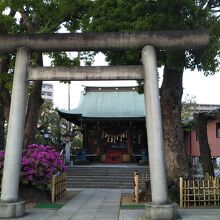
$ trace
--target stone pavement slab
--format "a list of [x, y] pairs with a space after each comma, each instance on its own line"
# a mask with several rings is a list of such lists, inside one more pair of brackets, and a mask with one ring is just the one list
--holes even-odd
[[82, 191], [79, 194], [71, 200], [60, 209], [55, 212], [50, 216], [46, 219], [55, 220], [67, 220], [71, 219], [73, 215], [83, 209], [83, 207], [88, 200], [92, 198], [93, 193], [97, 190], [93, 189], [86, 189]]
[[122, 190], [114, 189], [96, 189], [95, 191], [89, 199], [81, 206], [80, 210], [79, 210], [72, 215], [71, 220], [118, 220], [120, 207], [121, 191]]
[[49, 214], [47, 220], [118, 220], [119, 216], [120, 205], [122, 190], [114, 189], [84, 189], [75, 197], [60, 209], [54, 212], [50, 216]]
[[197, 209], [192, 208], [190, 209], [180, 209], [178, 210], [179, 214], [182, 217], [179, 219], [188, 220], [220, 220], [220, 209], [208, 208], [195, 208]]
[[[190, 208], [192, 209], [178, 209], [179, 217], [177, 220], [220, 220], [220, 209], [206, 208], [203, 209], [199, 208], [193, 209], [195, 208]], [[146, 220], [144, 216], [144, 209], [140, 210], [131, 210], [121, 209], [120, 212], [119, 220]]]
[[129, 210], [124, 209], [120, 210], [120, 213], [119, 220], [145, 220], [144, 215], [144, 210]]

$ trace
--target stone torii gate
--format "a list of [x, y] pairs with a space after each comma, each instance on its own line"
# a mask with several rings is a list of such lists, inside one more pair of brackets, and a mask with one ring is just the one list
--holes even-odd
[[[119, 33], [84, 33], [54, 34], [30, 34], [8, 35], [0, 35], [0, 52], [10, 52], [17, 51], [10, 112], [6, 145], [6, 149], [4, 166], [0, 207], [0, 218], [11, 218], [25, 215], [25, 210], [24, 201], [18, 202], [18, 196], [19, 176], [23, 143], [24, 128], [27, 105], [27, 86], [29, 80], [131, 80], [144, 79], [145, 108], [146, 114], [146, 122], [148, 142], [151, 181], [152, 201], [151, 203], [146, 204], [146, 217], [152, 219], [175, 219], [176, 213], [176, 205], [168, 202], [163, 138], [161, 114], [157, 73], [157, 61], [155, 48], [167, 50], [178, 49], [184, 50], [202, 48], [207, 46], [209, 41], [209, 36], [207, 31], [175, 31]], [[118, 66], [96, 67], [30, 67], [30, 51], [46, 52], [57, 51], [93, 51], [116, 50], [126, 50], [128, 49], [137, 49], [142, 50], [142, 66]]]

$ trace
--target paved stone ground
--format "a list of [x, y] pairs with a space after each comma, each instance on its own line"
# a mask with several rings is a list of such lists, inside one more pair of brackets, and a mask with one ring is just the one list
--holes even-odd
[[144, 215], [144, 210], [129, 210], [124, 209], [120, 210], [120, 213], [119, 220], [145, 220]]
[[[122, 192], [127, 192], [126, 190], [116, 189], [83, 189], [78, 195], [71, 200], [59, 210], [39, 209], [27, 209], [27, 215], [21, 218], [16, 218], [16, 220], [146, 220], [144, 217], [144, 209], [138, 210], [132, 210], [120, 209], [120, 201]], [[200, 208], [195, 209], [179, 209], [180, 219], [187, 220], [220, 220], [220, 209], [207, 209], [209, 208], [199, 209]]]
[[205, 208], [203, 209], [197, 208], [199, 209], [179, 209], [179, 213], [181, 217], [181, 219], [186, 220], [220, 220], [220, 209]]
[[[220, 220], [220, 209], [210, 209], [204, 208], [206, 209], [180, 209], [178, 210], [180, 217], [176, 220]], [[120, 215], [119, 220], [146, 220], [144, 216], [144, 210], [122, 210], [124, 209], [120, 210]]]
[[67, 203], [67, 204], [57, 211], [51, 210], [31, 209], [27, 210], [27, 215], [22, 218], [17, 218], [17, 220], [118, 220], [119, 218], [120, 205], [121, 195], [124, 190], [118, 189], [84, 189], [75, 197]]

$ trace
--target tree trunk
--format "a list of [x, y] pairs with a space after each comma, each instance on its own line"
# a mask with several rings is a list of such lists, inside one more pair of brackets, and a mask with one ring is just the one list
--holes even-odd
[[206, 113], [195, 113], [193, 114], [195, 125], [195, 127], [198, 137], [200, 149], [200, 155], [203, 172], [203, 175], [205, 175], [207, 171], [210, 175], [214, 176], [214, 171], [211, 154], [210, 148], [208, 143], [207, 128], [207, 117]]
[[[5, 120], [7, 120], [8, 122], [10, 107], [10, 100], [11, 100], [9, 91], [5, 88], [4, 81], [2, 81], [4, 80], [0, 81], [0, 149], [4, 149], [5, 143], [5, 129], [4, 124], [5, 126]], [[8, 69], [9, 57], [10, 56], [7, 56], [1, 55], [0, 60], [0, 77], [4, 78], [5, 74], [7, 74]]]
[[173, 183], [177, 182], [180, 176], [184, 176], [189, 174], [189, 166], [187, 158], [184, 147], [183, 134], [181, 123], [181, 101], [183, 90], [182, 85], [183, 69], [175, 69], [169, 68], [165, 66], [164, 70], [163, 81], [160, 91], [161, 98], [161, 102], [163, 125], [163, 129], [165, 149], [166, 161], [168, 180], [169, 183]]
[[3, 104], [0, 98], [0, 150], [4, 149], [5, 142], [4, 133], [5, 132], [4, 125], [5, 123], [4, 110]]
[[2, 101], [4, 109], [4, 116], [6, 121], [10, 120], [9, 119], [10, 107], [11, 97], [9, 92], [0, 82], [0, 94]]
[[[11, 98], [9, 90], [5, 87], [5, 84], [3, 80], [0, 80], [0, 94], [1, 102], [3, 103], [4, 111], [4, 116], [6, 121], [8, 121], [9, 117], [10, 107]], [[8, 68], [10, 61], [10, 57], [6, 55], [1, 55], [0, 60], [0, 78], [2, 77], [4, 79], [5, 74], [8, 74]]]
[[[34, 143], [35, 139], [35, 136], [37, 128], [38, 116], [39, 116], [40, 108], [43, 103], [43, 99], [41, 98], [42, 82], [43, 81], [36, 81], [33, 83], [33, 87], [30, 95], [29, 98], [27, 113], [26, 118], [26, 122], [24, 134], [24, 147], [25, 147], [29, 144], [30, 144]], [[42, 54], [38, 54], [37, 60], [37, 64], [38, 66], [42, 66], [43, 65]]]

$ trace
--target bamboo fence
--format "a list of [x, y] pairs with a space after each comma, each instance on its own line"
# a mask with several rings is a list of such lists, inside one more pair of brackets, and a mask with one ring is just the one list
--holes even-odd
[[62, 197], [66, 190], [66, 173], [62, 173], [60, 174], [54, 175], [52, 176], [51, 185], [51, 200], [53, 203], [58, 200], [58, 199]]
[[134, 198], [136, 203], [140, 202], [139, 201], [139, 198], [140, 190], [144, 191], [146, 189], [146, 185], [147, 181], [150, 181], [150, 178], [146, 175], [148, 174], [142, 174], [136, 171], [134, 173]]
[[220, 204], [220, 183], [219, 178], [215, 177], [207, 176], [206, 175], [204, 179], [185, 179], [182, 177], [180, 177], [180, 207], [186, 207], [195, 206], [193, 207], [202, 206], [219, 206]]

